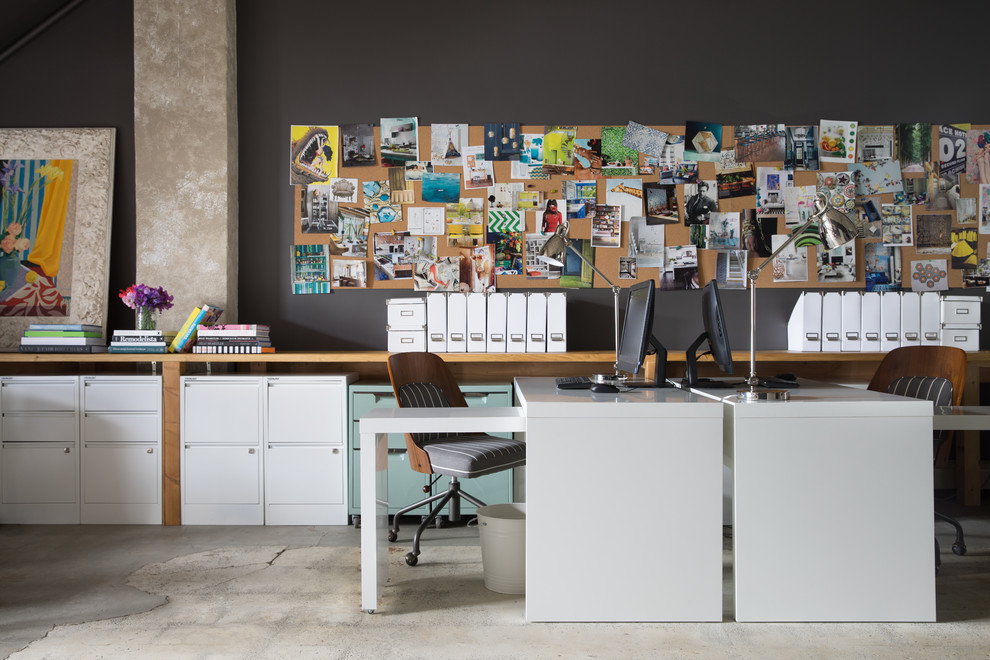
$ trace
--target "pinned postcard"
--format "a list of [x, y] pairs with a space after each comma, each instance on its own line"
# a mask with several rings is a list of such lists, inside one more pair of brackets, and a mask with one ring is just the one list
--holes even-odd
[[484, 200], [479, 198], [461, 198], [458, 203], [446, 204], [447, 240], [448, 247], [475, 247], [484, 244], [484, 224], [483, 220]]
[[707, 248], [719, 250], [737, 250], [740, 246], [740, 212], [729, 212], [727, 213], [712, 213], [711, 218], [707, 226]]
[[367, 282], [366, 261], [357, 259], [334, 259], [332, 263], [332, 284], [334, 288], [367, 288]]
[[291, 281], [293, 294], [313, 294], [332, 293], [331, 285], [329, 245], [305, 245], [291, 245], [292, 265]]
[[623, 212], [621, 206], [613, 205], [596, 205], [595, 216], [592, 220], [591, 235], [591, 245], [596, 248], [621, 248], [621, 227]]
[[445, 216], [445, 209], [442, 207], [411, 207], [406, 210], [407, 220], [408, 221], [407, 228], [411, 234], [422, 235], [443, 235]]
[[684, 220], [686, 225], [697, 224], [708, 224], [712, 213], [718, 210], [718, 202], [715, 196], [716, 182], [712, 181], [700, 181], [695, 184], [684, 184]]
[[750, 162], [784, 161], [785, 157], [786, 145], [785, 125], [781, 124], [764, 124], [760, 125], [737, 125], [733, 127], [734, 132], [736, 156], [739, 161]]
[[516, 200], [519, 193], [524, 192], [523, 184], [519, 183], [502, 183], [493, 185], [488, 191], [488, 204], [490, 209], [516, 209], [517, 205]]
[[918, 213], [914, 217], [915, 231], [915, 246], [918, 254], [950, 254], [952, 243], [951, 226], [952, 216], [948, 214]]
[[675, 167], [684, 160], [685, 143], [683, 135], [670, 134], [667, 138], [666, 144], [658, 161], [658, 166], [662, 168], [671, 168]]
[[431, 164], [438, 166], [459, 167], [463, 166], [462, 155], [463, 147], [468, 144], [468, 124], [432, 124], [431, 129]]
[[387, 171], [389, 179], [389, 185], [392, 197], [391, 202], [401, 204], [410, 204], [415, 202], [415, 190], [405, 179], [404, 167], [388, 167]]
[[974, 228], [954, 228], [951, 233], [951, 267], [954, 269], [961, 269], [976, 268], [978, 265], [978, 256], [977, 252], [978, 244], [978, 231]]
[[290, 131], [290, 185], [301, 185], [317, 183], [325, 183], [337, 176], [338, 155], [337, 150], [338, 126], [322, 126], [292, 125]]
[[635, 176], [638, 172], [639, 154], [637, 150], [624, 145], [624, 140], [626, 132], [626, 127], [618, 126], [606, 126], [601, 129], [602, 160], [603, 158], [602, 174], [606, 176]]
[[346, 167], [371, 166], [376, 165], [376, 154], [373, 124], [366, 123], [346, 124], [340, 126], [341, 150], [341, 166]]
[[785, 212], [785, 227], [797, 227], [806, 223], [811, 217], [815, 211], [814, 206], [817, 194], [817, 186], [793, 186], [784, 188], [783, 193]]
[[475, 247], [459, 249], [460, 278], [460, 291], [482, 293], [495, 291], [494, 253], [491, 245], [487, 244]]
[[990, 131], [980, 129], [967, 131], [966, 146], [966, 179], [968, 183], [990, 184]]
[[816, 246], [818, 258], [818, 282], [822, 283], [835, 282], [852, 282], [856, 280], [855, 240], [852, 240], [833, 249], [827, 249], [822, 245]]
[[866, 291], [873, 292], [900, 291], [902, 287], [901, 280], [901, 250], [878, 242], [869, 242], [864, 245], [865, 272], [866, 278]]
[[907, 123], [897, 125], [896, 132], [898, 157], [903, 172], [916, 173], [925, 172], [925, 163], [931, 162], [931, 123]]
[[[366, 209], [358, 207], [341, 207], [339, 216], [340, 222], [340, 232], [330, 237], [343, 251], [339, 256], [367, 258], [369, 233], [370, 229], [370, 214]], [[331, 245], [331, 249], [335, 246]]]
[[518, 232], [504, 232], [492, 231], [490, 227], [487, 233], [487, 243], [493, 246], [495, 263], [495, 275], [518, 275], [523, 274], [522, 255], [522, 234]]
[[669, 224], [678, 222], [679, 218], [676, 188], [674, 184], [655, 182], [644, 182], [643, 187], [644, 199], [647, 217], [662, 224]]
[[945, 259], [911, 261], [911, 290], [918, 292], [948, 290], [948, 273]]
[[845, 171], [838, 172], [818, 172], [817, 177], [817, 183], [818, 191], [824, 193], [828, 196], [830, 204], [836, 209], [843, 212], [849, 216], [855, 217], [855, 209], [856, 187], [853, 181], [851, 172]]
[[525, 268], [527, 279], [558, 279], [562, 270], [562, 266], [557, 266], [544, 261], [539, 258], [540, 253], [547, 241], [552, 237], [541, 233], [526, 233], [525, 238]]
[[[594, 263], [595, 252], [588, 239], [571, 239], [572, 249], [566, 250], [563, 259], [563, 264], [559, 280], [559, 286], [566, 288], [592, 288], [594, 272], [590, 264]], [[574, 251], [575, 250], [590, 263], [585, 263]]]
[[698, 182], [698, 167], [697, 163], [682, 163], [676, 164], [671, 173], [672, 178], [674, 183], [683, 184]]
[[510, 161], [510, 179], [548, 179], [549, 175], [543, 171], [543, 149], [544, 135], [540, 133], [535, 134], [523, 133], [522, 138], [523, 147], [518, 160]]
[[[773, 282], [806, 282], [808, 278], [807, 247], [798, 248], [792, 243], [782, 249], [773, 260]], [[771, 240], [773, 252], [781, 248], [789, 239], [788, 235], [774, 234]]]
[[660, 290], [687, 290], [700, 288], [698, 278], [698, 267], [697, 248], [693, 245], [680, 245], [665, 247], [665, 263], [664, 270], [660, 276]]
[[564, 180], [565, 199], [567, 204], [567, 219], [580, 219], [593, 217], [595, 207], [597, 203], [597, 183], [593, 181], [580, 181]]
[[646, 126], [633, 121], [629, 121], [622, 141], [622, 145], [657, 158], [662, 156], [669, 134], [663, 131]]
[[664, 224], [650, 224], [647, 217], [638, 217], [630, 220], [629, 229], [629, 239], [627, 252], [629, 257], [635, 258], [637, 266], [656, 268], [664, 268], [665, 230]]
[[574, 171], [573, 161], [574, 157], [574, 143], [576, 136], [576, 128], [572, 126], [546, 126], [543, 144], [543, 171], [548, 174], [556, 174], [571, 175]]
[[541, 233], [548, 234], [554, 233], [564, 222], [562, 209], [566, 209], [566, 204], [565, 200], [559, 200], [551, 199], [547, 200], [545, 208], [542, 214], [541, 227]]
[[881, 204], [880, 212], [882, 223], [882, 241], [884, 245], [899, 247], [914, 245], [912, 225], [912, 209], [910, 205]]
[[423, 202], [436, 203], [450, 203], [458, 201], [460, 196], [460, 181], [461, 175], [457, 173], [427, 172], [423, 174], [421, 193]]
[[619, 257], [619, 264], [618, 279], [630, 279], [634, 280], [638, 278], [638, 268], [637, 259], [633, 257]]
[[819, 127], [811, 125], [802, 126], [786, 126], [785, 131], [785, 149], [784, 168], [791, 170], [819, 170], [819, 153], [817, 137]]
[[979, 205], [980, 209], [979, 220], [979, 234], [990, 234], [990, 183], [979, 185]]
[[722, 136], [723, 128], [722, 124], [716, 123], [688, 121], [685, 127], [685, 146], [684, 159], [691, 161], [710, 161], [714, 162], [719, 160], [722, 146]]
[[608, 179], [606, 183], [606, 196], [605, 203], [609, 205], [617, 205], [623, 207], [622, 218], [625, 222], [634, 216], [643, 216], [643, 183], [641, 179]]
[[381, 118], [380, 123], [380, 139], [381, 163], [383, 167], [402, 166], [408, 161], [420, 161], [418, 143], [418, 117], [406, 117], [404, 118]]
[[574, 139], [574, 179], [590, 179], [602, 176], [603, 159], [600, 139]]
[[856, 196], [869, 196], [884, 193], [898, 193], [904, 191], [900, 160], [887, 160], [878, 162], [860, 163], [854, 163], [849, 166], [849, 170], [852, 174], [856, 189]]
[[417, 262], [414, 266], [414, 290], [430, 292], [458, 292], [460, 287], [459, 275], [460, 271], [459, 257], [445, 257], [432, 262]]
[[488, 214], [488, 231], [504, 233], [524, 231], [523, 212], [510, 209], [493, 209], [489, 207]]
[[857, 143], [857, 162], [866, 163], [891, 160], [895, 158], [895, 127], [891, 125], [865, 125], [859, 127]]
[[402, 218], [401, 204], [393, 202], [389, 181], [365, 181], [362, 185], [364, 197], [364, 208], [369, 212], [371, 221], [379, 223], [393, 222], [400, 222]]
[[824, 120], [820, 120], [820, 135], [819, 146], [820, 158], [822, 162], [852, 163], [855, 159], [858, 122], [850, 121]]
[[785, 211], [783, 193], [784, 189], [793, 185], [793, 171], [777, 167], [757, 167], [756, 209], [758, 216], [769, 215], [783, 215]]
[[489, 188], [495, 184], [494, 177], [493, 163], [484, 159], [484, 146], [465, 146], [464, 151], [463, 172], [465, 189]]
[[755, 210], [751, 209], [744, 209], [741, 218], [743, 243], [747, 250], [755, 252], [758, 257], [767, 258], [772, 254], [772, 236], [777, 235], [777, 216], [771, 216], [757, 217]]
[[523, 149], [523, 145], [519, 123], [484, 123], [484, 153], [486, 161], [515, 160], [519, 158]]
[[747, 270], [748, 254], [746, 250], [719, 250], [716, 255], [715, 278], [721, 288], [736, 289], [745, 289], [747, 285]]
[[418, 181], [422, 181], [423, 175], [428, 172], [433, 173], [433, 164], [429, 161], [412, 161], [405, 164], [405, 179], [407, 182]]

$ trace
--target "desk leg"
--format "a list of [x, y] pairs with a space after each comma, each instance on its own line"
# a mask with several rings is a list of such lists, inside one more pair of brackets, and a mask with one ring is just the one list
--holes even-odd
[[361, 432], [360, 466], [361, 482], [361, 543], [362, 609], [371, 614], [377, 609], [379, 600], [388, 577], [388, 542], [387, 538], [388, 516], [388, 494], [387, 490], [388, 470], [388, 434]]
[[163, 521], [165, 525], [181, 525], [180, 461], [181, 457], [180, 410], [180, 376], [185, 372], [185, 363], [165, 361], [162, 365], [162, 376], [163, 389], [162, 414], [163, 474], [162, 485]]
[[[956, 453], [956, 467], [957, 501], [966, 506], [978, 506], [981, 500], [980, 481], [980, 463], [981, 459], [980, 442], [980, 431], [957, 431], [955, 447]], [[980, 367], [971, 367], [967, 372], [964, 393], [964, 405], [980, 405]]]

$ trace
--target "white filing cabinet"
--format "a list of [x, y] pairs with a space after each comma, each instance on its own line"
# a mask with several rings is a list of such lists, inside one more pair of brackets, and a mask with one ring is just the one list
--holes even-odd
[[79, 495], [79, 455], [78, 376], [2, 376], [0, 380], [0, 492], [0, 523], [76, 524], [80, 522]]
[[104, 524], [162, 524], [162, 381], [160, 376], [94, 376], [82, 376], [81, 401], [81, 522]]
[[262, 436], [265, 389], [263, 378], [248, 376], [183, 376], [181, 380], [180, 414], [182, 451], [180, 460], [181, 512], [183, 524], [264, 524], [262, 477]]
[[266, 378], [267, 409], [265, 447], [265, 523], [281, 525], [346, 525], [348, 520], [346, 489], [347, 385], [356, 378], [354, 374], [332, 376], [272, 376]]

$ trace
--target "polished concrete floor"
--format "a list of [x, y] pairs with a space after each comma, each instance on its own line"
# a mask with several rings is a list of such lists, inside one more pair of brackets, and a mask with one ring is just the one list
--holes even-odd
[[[968, 555], [953, 556], [950, 528], [938, 525], [943, 564], [936, 582], [938, 624], [738, 624], [732, 618], [731, 553], [725, 552], [725, 620], [719, 624], [531, 624], [524, 621], [524, 599], [485, 590], [476, 527], [429, 530], [420, 565], [410, 569], [401, 562], [413, 528], [403, 528], [393, 559], [392, 581], [383, 611], [370, 616], [360, 611], [359, 531], [351, 527], [294, 527], [0, 526], [0, 657], [19, 658], [361, 658], [644, 657], [819, 658], [849, 657], [984, 658], [990, 656], [990, 507], [962, 509], [942, 505], [938, 508], [958, 514], [967, 531]], [[591, 524], [583, 533], [607, 533], [607, 520], [600, 529]]]

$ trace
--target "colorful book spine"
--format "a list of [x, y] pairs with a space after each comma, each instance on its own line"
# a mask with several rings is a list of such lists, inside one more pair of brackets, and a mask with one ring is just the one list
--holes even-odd
[[[270, 326], [263, 324], [215, 324], [207, 327], [208, 329], [214, 331], [233, 331], [256, 332], [270, 332]], [[204, 326], [200, 326], [200, 330], [204, 330]]]
[[156, 347], [167, 348], [168, 344], [163, 340], [158, 341], [138, 342], [129, 341], [127, 342], [116, 342], [112, 341], [110, 344], [111, 347], [125, 348], [130, 347], [136, 348], [147, 347]]
[[105, 344], [99, 345], [22, 345], [19, 346], [19, 351], [23, 353], [103, 353], [108, 352], [108, 348]]
[[28, 337], [88, 337], [97, 338], [102, 337], [102, 332], [98, 331], [58, 331], [36, 330], [26, 330], [23, 336]]
[[191, 313], [172, 341], [168, 349], [169, 352], [181, 352], [182, 350], [189, 341], [193, 329], [205, 313], [201, 307], [196, 307]]
[[257, 338], [266, 338], [270, 336], [269, 331], [249, 331], [227, 330], [219, 330], [211, 329], [210, 326], [201, 326], [196, 335], [201, 338], [211, 337], [218, 338], [246, 338], [250, 339]]
[[112, 345], [108, 347], [108, 352], [120, 354], [123, 353], [167, 353], [166, 345], [163, 343], [156, 347], [148, 346], [135, 346], [131, 345], [121, 346], [116, 346]]
[[196, 344], [193, 348], [193, 354], [250, 354], [271, 353], [275, 353], [275, 348], [271, 346], [233, 345], [202, 345]]
[[23, 336], [21, 339], [21, 345], [29, 346], [40, 345], [106, 345], [105, 339], [101, 337], [74, 337], [70, 336], [42, 337], [35, 337]]
[[79, 331], [102, 332], [102, 326], [93, 324], [29, 324], [28, 330], [51, 331]]

